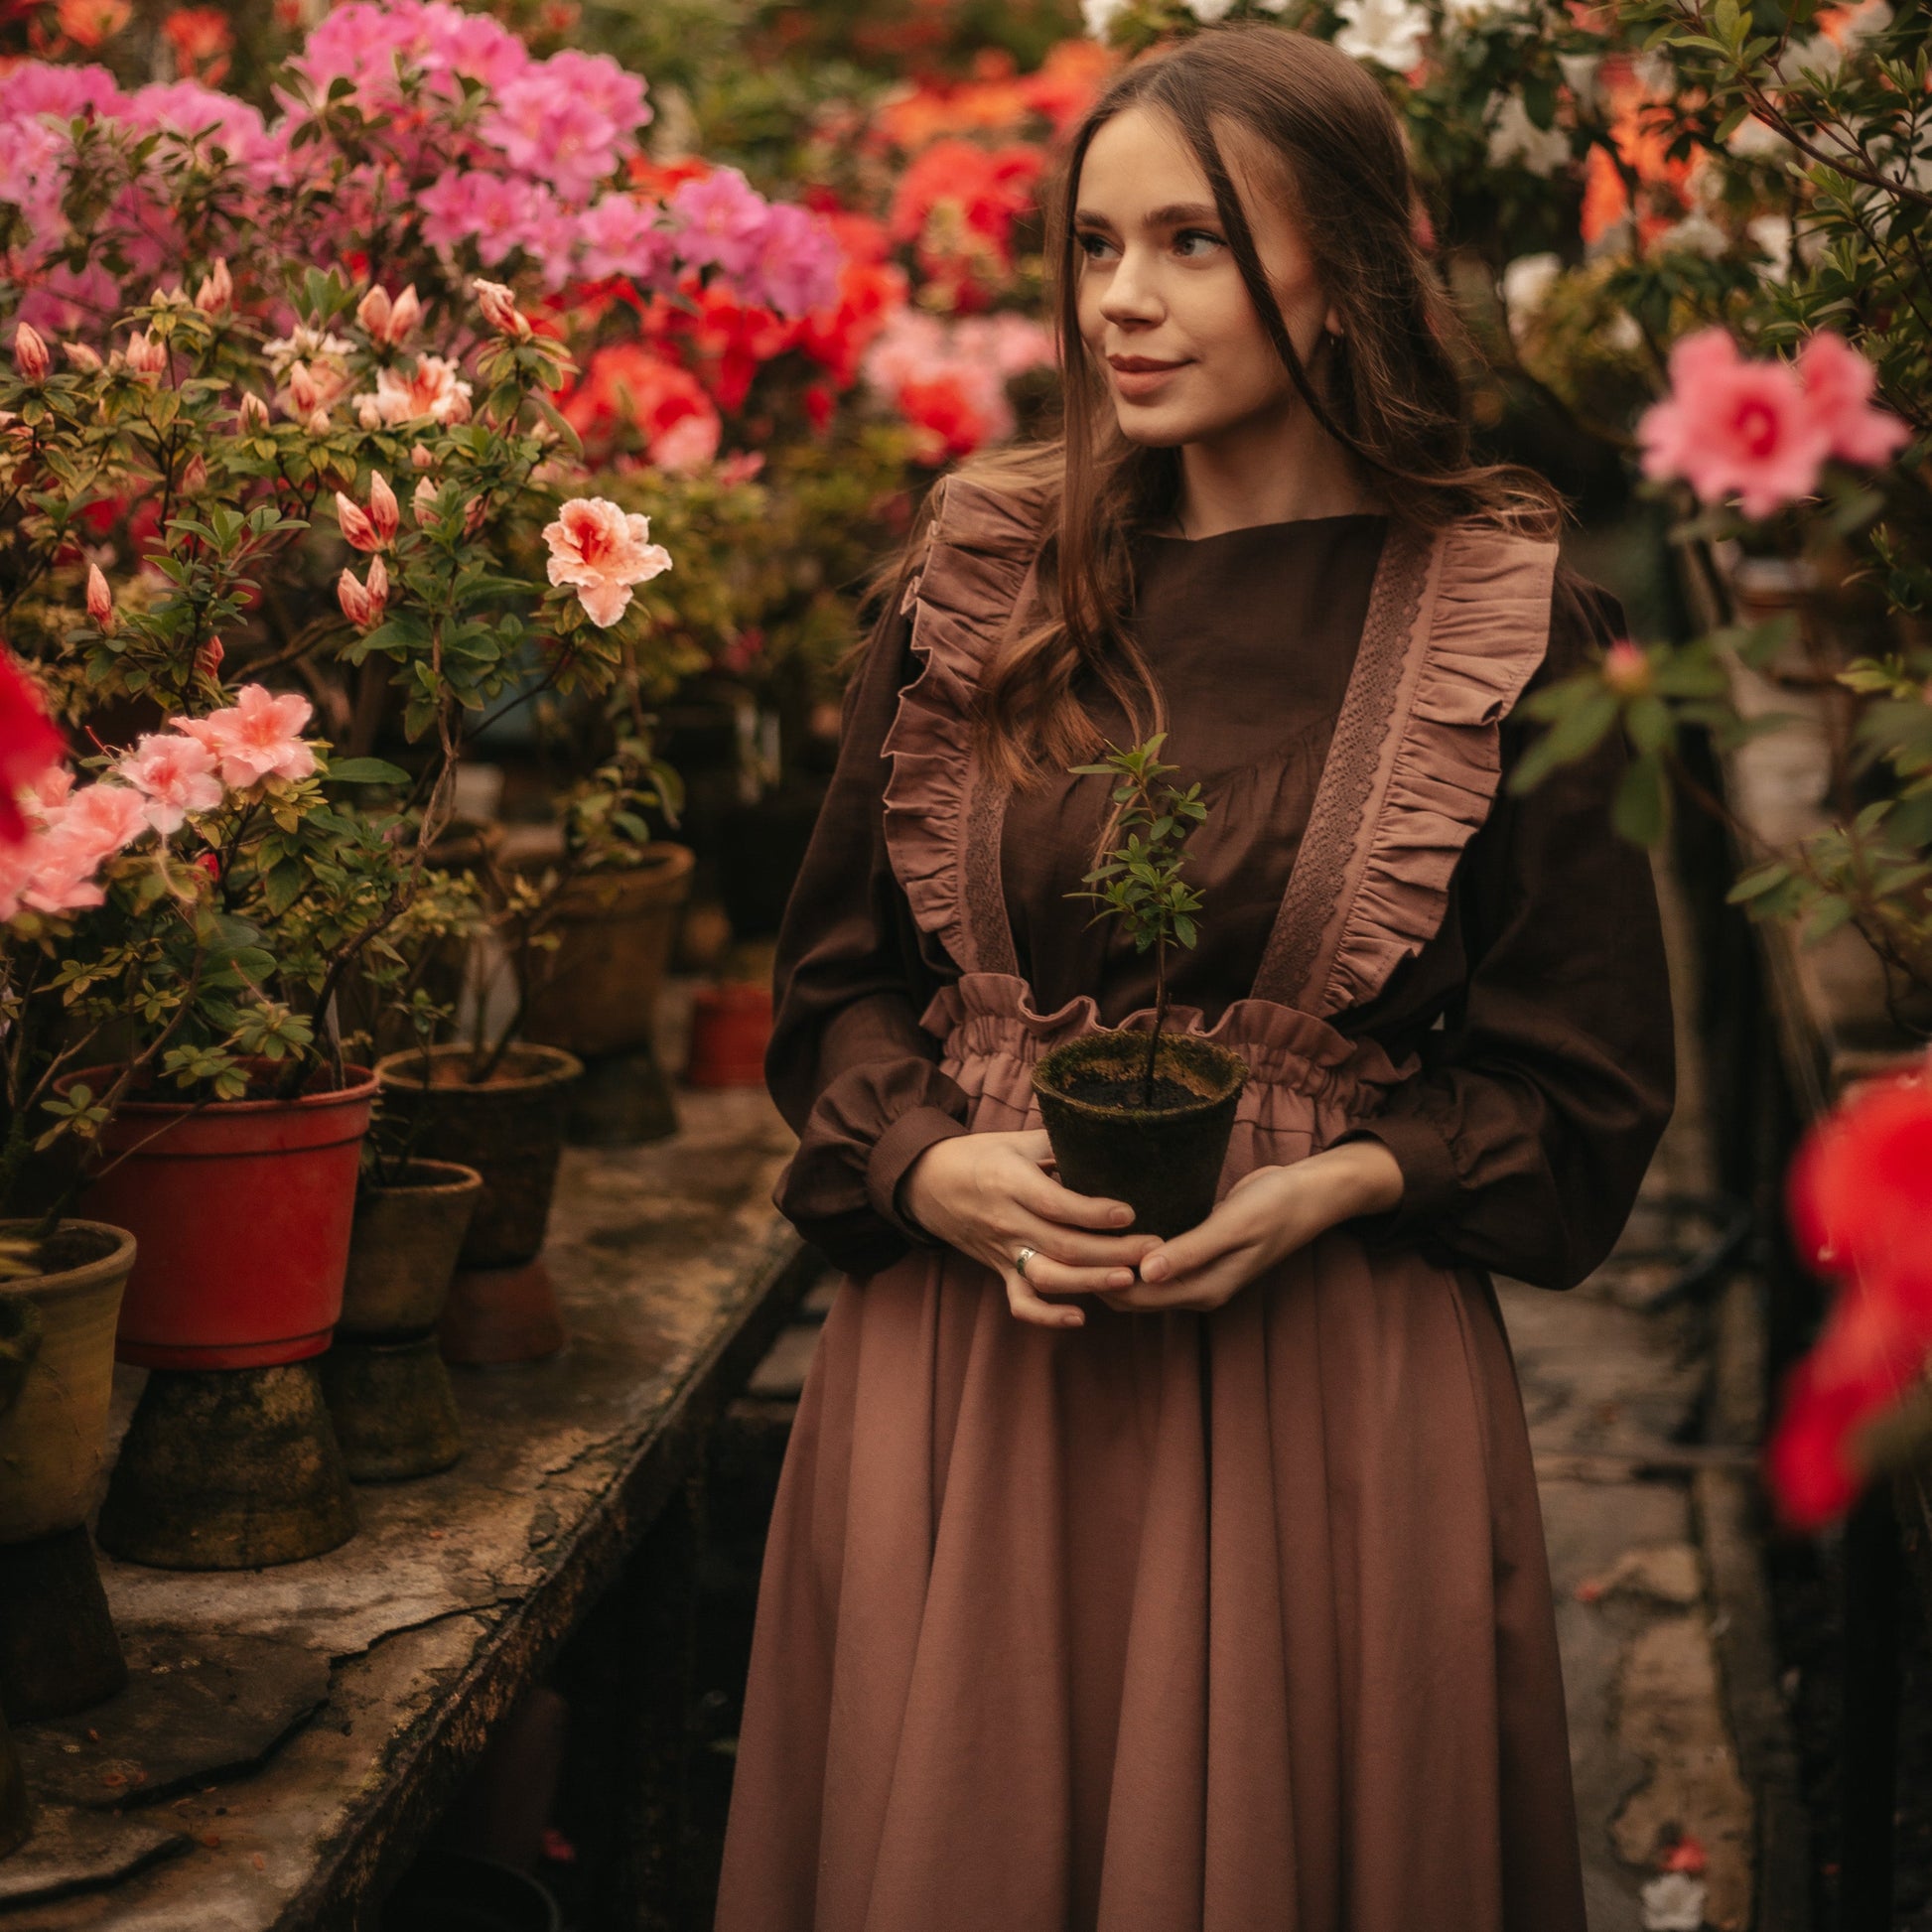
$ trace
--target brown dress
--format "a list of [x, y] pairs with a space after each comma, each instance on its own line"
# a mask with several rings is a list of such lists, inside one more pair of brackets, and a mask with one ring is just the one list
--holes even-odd
[[1011, 797], [978, 766], [966, 714], [977, 668], [1025, 592], [1036, 506], [955, 480], [901, 625], [879, 636], [850, 698], [840, 766], [782, 937], [772, 1089], [802, 1137], [779, 1203], [846, 1271], [800, 1405], [768, 1543], [717, 1925], [736, 1932], [1584, 1932], [1562, 1688], [1528, 1435], [1487, 1267], [1560, 1287], [1582, 1278], [1614, 1240], [1670, 1106], [1669, 1001], [1648, 867], [1607, 830], [1614, 746], [1522, 800], [1496, 794], [1517, 734], [1500, 723], [1533, 674], [1566, 670], [1611, 630], [1607, 600], [1554, 577], [1554, 548], [1460, 528], [1433, 540], [1354, 516], [1142, 545], [1137, 628], [1173, 713], [1170, 752], [1211, 803], [1192, 863], [1207, 899], [1200, 947], [1179, 964], [1176, 1023], [1234, 1045], [1254, 1068], [1224, 1179], [1363, 1134], [1389, 1145], [1406, 1178], [1396, 1213], [1332, 1230], [1211, 1314], [1121, 1315], [1089, 1301], [1085, 1327], [1056, 1333], [1014, 1321], [997, 1279], [906, 1221], [897, 1187], [917, 1154], [948, 1133], [1037, 1125], [1029, 1072], [1043, 1048], [1098, 1024], [1147, 1024], [1148, 970], [1068, 901], [1099, 826], [1100, 781], [1060, 779]]

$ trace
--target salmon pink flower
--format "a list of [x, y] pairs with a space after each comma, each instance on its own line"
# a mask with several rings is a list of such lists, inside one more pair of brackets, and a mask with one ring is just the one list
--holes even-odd
[[1877, 374], [1871, 363], [1835, 333], [1820, 330], [1807, 341], [1795, 363], [1803, 389], [1830, 437], [1832, 454], [1845, 462], [1873, 466], [1889, 461], [1910, 438], [1910, 428], [1896, 416], [1871, 404]]
[[97, 782], [72, 792], [62, 807], [50, 818], [45, 834], [26, 849], [32, 867], [19, 892], [21, 901], [43, 912], [60, 913], [89, 908], [103, 903], [104, 892], [96, 877], [103, 863], [137, 839], [148, 827], [144, 796], [125, 784]]
[[90, 561], [86, 580], [85, 607], [89, 617], [103, 631], [112, 630], [114, 620], [113, 602], [108, 584], [98, 565]]
[[380, 548], [383, 542], [370, 515], [343, 491], [337, 490], [336, 505], [344, 538], [353, 548], [359, 551], [370, 552]]
[[207, 746], [179, 732], [170, 731], [144, 736], [115, 767], [116, 775], [146, 797], [146, 822], [164, 837], [179, 829], [188, 814], [215, 809], [224, 796], [213, 754]]
[[359, 421], [365, 429], [389, 427], [425, 418], [444, 423], [459, 424], [470, 420], [472, 384], [460, 377], [455, 364], [444, 357], [426, 354], [419, 356], [413, 373], [406, 377], [387, 367], [377, 371], [375, 392], [354, 398]]
[[1745, 514], [1757, 518], [1813, 493], [1833, 438], [1793, 367], [1776, 359], [1752, 360], [1740, 356], [1731, 338], [1722, 329], [1709, 329], [1683, 339], [1670, 355], [1671, 395], [1647, 410], [1637, 426], [1646, 476], [1688, 481], [1702, 502], [1717, 503], [1735, 493]]
[[199, 286], [194, 305], [205, 314], [214, 315], [226, 313], [232, 305], [233, 291], [232, 277], [224, 258], [216, 258], [209, 273]]
[[221, 779], [228, 786], [240, 790], [271, 776], [295, 780], [311, 775], [318, 766], [313, 751], [300, 735], [314, 709], [309, 699], [297, 693], [272, 694], [259, 683], [240, 687], [235, 705], [199, 719], [179, 718], [176, 727], [210, 750], [218, 760]]
[[574, 585], [588, 617], [602, 628], [616, 623], [633, 599], [632, 587], [672, 567], [668, 551], [648, 541], [648, 518], [639, 514], [627, 514], [616, 503], [601, 497], [576, 497], [563, 504], [558, 519], [546, 526], [543, 533], [549, 549], [548, 575], [552, 585]]
[[22, 844], [29, 830], [17, 794], [45, 778], [66, 755], [65, 739], [48, 716], [37, 691], [8, 652], [0, 648], [0, 849]]

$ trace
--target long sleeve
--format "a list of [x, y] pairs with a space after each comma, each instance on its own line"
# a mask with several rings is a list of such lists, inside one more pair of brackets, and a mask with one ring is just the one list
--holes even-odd
[[[1609, 803], [1628, 758], [1619, 733], [1522, 797], [1508, 794], [1508, 773], [1537, 727], [1516, 716], [1503, 727], [1503, 780], [1489, 818], [1466, 853], [1455, 905], [1469, 966], [1462, 995], [1419, 1043], [1424, 1069], [1392, 1095], [1388, 1111], [1349, 1137], [1379, 1139], [1398, 1159], [1406, 1188], [1398, 1209], [1369, 1225], [1377, 1236], [1414, 1242], [1437, 1259], [1478, 1264], [1543, 1287], [1569, 1288], [1589, 1274], [1617, 1239], [1672, 1107], [1675, 1086], [1672, 1012], [1658, 906], [1647, 855], [1614, 833]], [[1613, 599], [1560, 578], [1548, 656], [1536, 684], [1560, 680], [1622, 629]]]
[[884, 621], [847, 695], [839, 760], [781, 926], [775, 965], [777, 1004], [765, 1071], [772, 1096], [800, 1142], [774, 1195], [777, 1206], [837, 1267], [862, 1278], [892, 1264], [920, 1236], [895, 1205], [898, 1183], [917, 1157], [937, 1140], [965, 1132], [966, 1097], [938, 1068], [938, 1044], [917, 1023], [940, 978], [920, 951], [919, 934], [888, 862], [883, 829], [883, 792], [890, 768], [881, 751], [902, 688], [916, 672], [906, 620], [894, 614]]

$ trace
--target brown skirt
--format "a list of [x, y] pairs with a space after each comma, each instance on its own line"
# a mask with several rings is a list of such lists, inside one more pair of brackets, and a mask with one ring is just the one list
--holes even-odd
[[1406, 1252], [1371, 1259], [1353, 1233], [1336, 1229], [1211, 1315], [1118, 1315], [1090, 1302], [1083, 1329], [1055, 1332], [1017, 1323], [994, 1277], [956, 1254], [921, 1254], [836, 1297], [799, 1409], [767, 1547], [717, 1924], [732, 1932], [1585, 1932], [1561, 1674], [1536, 1489], [1516, 1377], [1492, 1289], [1479, 1271], [1445, 1272]]

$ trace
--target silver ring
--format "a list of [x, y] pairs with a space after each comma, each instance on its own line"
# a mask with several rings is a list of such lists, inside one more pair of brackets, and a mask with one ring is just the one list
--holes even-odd
[[1031, 1247], [1023, 1247], [1016, 1256], [1015, 1267], [1023, 1280], [1029, 1280], [1028, 1269], [1031, 1262], [1037, 1257], [1037, 1251]]

